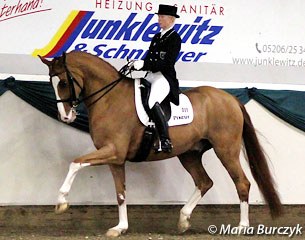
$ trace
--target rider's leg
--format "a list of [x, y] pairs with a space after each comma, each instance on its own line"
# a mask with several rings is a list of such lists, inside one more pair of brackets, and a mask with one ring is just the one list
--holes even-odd
[[152, 109], [156, 102], [158, 102], [161, 104], [162, 101], [166, 98], [170, 91], [170, 86], [167, 80], [162, 74], [161, 72], [153, 73], [149, 72], [145, 78], [145, 79], [151, 83], [151, 89], [148, 104], [150, 109]]
[[152, 109], [152, 116], [155, 123], [158, 131], [161, 144], [161, 147], [162, 151], [167, 152], [171, 152], [172, 148], [172, 145], [169, 136], [168, 129], [168, 125], [164, 115], [164, 113], [159, 103], [157, 102], [156, 102]]
[[161, 147], [164, 152], [171, 152], [172, 147], [168, 132], [168, 125], [164, 115], [164, 113], [160, 105], [161, 102], [165, 99], [168, 94], [170, 90], [170, 87], [168, 82], [164, 76], [159, 72], [155, 73], [149, 73], [146, 78], [150, 83], [151, 81], [151, 90], [149, 99], [148, 103], [149, 107], [152, 111], [152, 116], [159, 134], [160, 139], [161, 143]]

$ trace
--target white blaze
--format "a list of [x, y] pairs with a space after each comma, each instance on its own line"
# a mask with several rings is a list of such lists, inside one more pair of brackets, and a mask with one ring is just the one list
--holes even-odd
[[[57, 105], [58, 111], [60, 115], [61, 120], [69, 123], [74, 121], [75, 120], [75, 116], [73, 114], [72, 109], [70, 109], [68, 114], [67, 115], [66, 111], [64, 107], [64, 104], [62, 102], [58, 102]], [[58, 85], [60, 81], [59, 77], [57, 76], [53, 76], [52, 79], [52, 83], [56, 97], [56, 99], [60, 101], [62, 100], [59, 95], [58, 90]]]

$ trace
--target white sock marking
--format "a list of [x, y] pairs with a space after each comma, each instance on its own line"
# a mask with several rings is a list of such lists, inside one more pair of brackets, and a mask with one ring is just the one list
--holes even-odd
[[194, 192], [191, 197], [181, 210], [181, 214], [182, 213], [189, 218], [192, 213], [192, 212], [198, 203], [201, 199], [202, 198], [201, 193], [201, 191], [196, 187]]
[[70, 165], [68, 174], [67, 175], [64, 182], [59, 191], [60, 191], [58, 198], [58, 203], [66, 203], [67, 201], [65, 197], [67, 196], [71, 188], [73, 182], [78, 171], [83, 168], [87, 166], [90, 166], [90, 163], [76, 163], [72, 162]]
[[118, 206], [119, 214], [119, 224], [111, 229], [114, 230], [118, 231], [120, 234], [125, 232], [128, 228], [128, 224], [127, 209], [126, 201], [123, 195], [120, 194], [119, 197], [122, 201], [123, 200], [125, 201], [120, 205]]
[[248, 202], [244, 201], [240, 203], [240, 221], [239, 226], [248, 227], [249, 225], [249, 206]]

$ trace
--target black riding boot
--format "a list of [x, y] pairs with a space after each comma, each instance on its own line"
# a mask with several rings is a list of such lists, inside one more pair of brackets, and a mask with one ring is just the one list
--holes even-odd
[[156, 126], [159, 136], [161, 143], [161, 148], [163, 152], [171, 153], [172, 147], [171, 141], [169, 137], [168, 128], [168, 124], [165, 118], [164, 112], [163, 111], [159, 103], [157, 102], [156, 102], [152, 109], [152, 116]]

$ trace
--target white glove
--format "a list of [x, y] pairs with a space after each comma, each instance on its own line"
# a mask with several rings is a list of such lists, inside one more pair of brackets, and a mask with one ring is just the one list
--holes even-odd
[[133, 65], [134, 69], [139, 70], [143, 68], [144, 64], [144, 60], [138, 60], [134, 61]]

